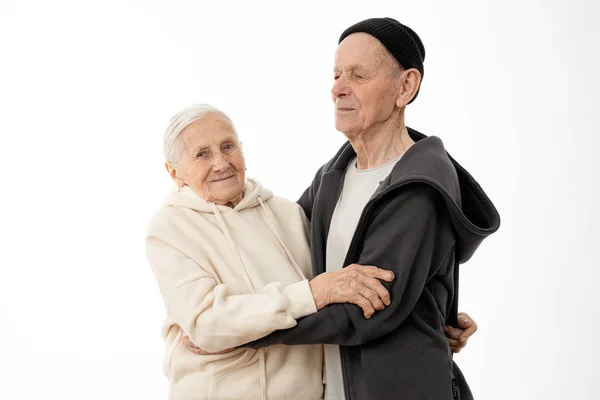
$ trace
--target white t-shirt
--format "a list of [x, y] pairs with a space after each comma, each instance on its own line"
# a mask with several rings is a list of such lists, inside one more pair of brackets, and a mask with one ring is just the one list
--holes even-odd
[[[326, 256], [326, 272], [336, 271], [342, 268], [353, 236], [361, 215], [364, 208], [380, 184], [390, 173], [401, 157], [399, 157], [373, 169], [361, 170], [356, 169], [356, 157], [354, 157], [347, 167], [342, 190], [332, 217], [330, 228], [327, 239]], [[325, 400], [345, 400], [339, 345], [324, 344], [325, 354], [325, 371], [326, 377]]]

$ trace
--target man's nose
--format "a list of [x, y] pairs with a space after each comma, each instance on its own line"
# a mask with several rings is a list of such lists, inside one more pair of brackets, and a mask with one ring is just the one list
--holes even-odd
[[332, 89], [332, 95], [334, 98], [342, 98], [347, 96], [350, 94], [349, 87], [346, 80], [344, 75], [342, 74], [334, 83]]

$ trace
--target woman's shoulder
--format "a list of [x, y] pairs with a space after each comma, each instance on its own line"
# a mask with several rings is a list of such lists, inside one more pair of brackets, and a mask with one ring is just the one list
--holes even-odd
[[276, 207], [280, 209], [289, 211], [302, 209], [301, 208], [298, 203], [277, 195], [273, 195], [267, 202], [271, 208]]
[[166, 231], [170, 231], [177, 228], [185, 218], [184, 216], [186, 209], [172, 205], [171, 197], [175, 194], [169, 194], [158, 207], [150, 217], [147, 226], [147, 235], [154, 236]]
[[293, 229], [300, 227], [305, 229], [308, 223], [308, 220], [302, 207], [297, 203], [282, 197], [274, 196], [267, 202], [280, 224], [282, 223]]

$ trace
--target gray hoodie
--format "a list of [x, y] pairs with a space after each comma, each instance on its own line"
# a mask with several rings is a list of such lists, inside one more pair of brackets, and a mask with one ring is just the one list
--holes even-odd
[[[364, 208], [346, 257], [344, 265], [355, 263], [377, 266], [395, 271], [396, 280], [386, 285], [391, 294], [391, 305], [367, 320], [357, 306], [350, 304], [334, 304], [300, 320], [295, 328], [277, 331], [249, 344], [254, 349], [278, 343], [290, 345], [323, 343], [340, 345], [346, 398], [350, 400], [384, 399], [423, 400], [471, 399], [472, 395], [452, 357], [443, 329], [444, 324], [455, 324], [457, 316], [458, 288], [458, 265], [469, 260], [483, 239], [499, 229], [500, 218], [494, 206], [474, 179], [447, 154], [440, 139], [423, 135], [409, 128], [409, 133], [416, 143], [407, 151]], [[330, 222], [339, 195], [347, 164], [356, 153], [347, 142], [334, 158], [322, 167], [299, 201], [311, 222], [311, 250], [314, 275], [326, 271], [326, 243]]]

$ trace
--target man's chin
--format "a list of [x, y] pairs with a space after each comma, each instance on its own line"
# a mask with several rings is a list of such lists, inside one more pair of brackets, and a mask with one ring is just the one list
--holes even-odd
[[336, 123], [335, 127], [337, 131], [341, 132], [343, 134], [348, 138], [350, 138], [354, 136], [353, 132], [354, 130], [347, 124], [338, 124]]

